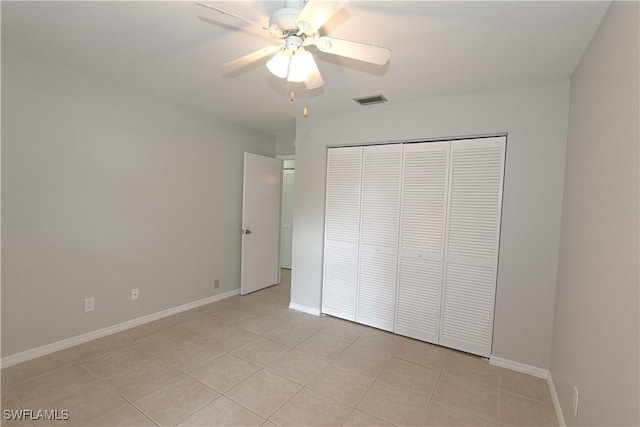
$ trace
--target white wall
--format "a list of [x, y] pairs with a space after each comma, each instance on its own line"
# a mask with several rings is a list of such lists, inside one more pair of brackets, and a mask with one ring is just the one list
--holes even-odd
[[276, 155], [280, 156], [291, 155], [295, 155], [294, 139], [295, 141], [295, 125], [294, 123], [290, 130], [281, 132], [276, 135]]
[[[566, 423], [570, 425], [640, 425], [639, 360], [639, 207], [639, 124], [640, 62], [639, 2], [613, 2], [608, 12], [571, 80], [571, 98], [561, 239], [551, 366], [551, 371]], [[574, 418], [572, 407], [573, 385], [578, 387], [581, 394], [579, 416]]]
[[[71, 70], [32, 60], [3, 48], [2, 61], [2, 356], [9, 355], [239, 287], [243, 151], [274, 156], [276, 138], [157, 100]], [[96, 296], [96, 311], [83, 313], [84, 297]], [[130, 288], [140, 288], [140, 301], [130, 302]], [[213, 279], [220, 278], [222, 287], [214, 292]]]
[[327, 146], [408, 139], [433, 138], [488, 134], [508, 132], [501, 242], [492, 355], [545, 369], [549, 366], [560, 221], [565, 148], [568, 116], [569, 82], [563, 81], [538, 86], [436, 99], [404, 105], [385, 104], [367, 107], [350, 112], [320, 117], [311, 115], [297, 123], [296, 154], [296, 199], [295, 203], [292, 282], [292, 302], [316, 309], [320, 308], [321, 294], [326, 151]]

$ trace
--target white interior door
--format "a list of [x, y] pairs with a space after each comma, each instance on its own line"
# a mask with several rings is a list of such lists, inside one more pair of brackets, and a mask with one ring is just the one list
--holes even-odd
[[400, 334], [430, 342], [437, 343], [439, 330], [443, 263], [447, 196], [447, 184], [449, 160], [449, 141], [407, 144], [404, 149], [404, 171], [401, 213], [401, 225], [399, 251], [397, 304], [395, 332]]
[[402, 159], [402, 144], [369, 146], [363, 149], [362, 200], [361, 233], [359, 261], [359, 281], [358, 285], [356, 321], [360, 323], [389, 331], [394, 329], [396, 286], [398, 232]]
[[295, 189], [295, 170], [283, 170], [283, 185], [282, 208], [282, 220], [281, 243], [281, 267], [284, 268], [291, 269], [292, 261], [292, 242], [293, 220], [294, 207]]
[[241, 272], [241, 291], [242, 295], [279, 283], [280, 279], [279, 256], [279, 249], [282, 165], [281, 160], [244, 152], [243, 197]]
[[445, 346], [488, 357], [491, 353], [500, 230], [505, 150], [506, 137], [452, 141], [450, 159], [449, 206], [444, 266], [442, 317], [439, 343]]
[[325, 234], [322, 309], [323, 313], [349, 320], [355, 320], [356, 304], [356, 294], [358, 266], [358, 250], [360, 227], [362, 147], [346, 147], [328, 149], [326, 191]]

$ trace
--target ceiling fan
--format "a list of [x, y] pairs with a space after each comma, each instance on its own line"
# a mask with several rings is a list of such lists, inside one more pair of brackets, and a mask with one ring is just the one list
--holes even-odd
[[319, 29], [343, 8], [346, 1], [286, 0], [283, 8], [278, 9], [271, 16], [267, 27], [256, 22], [206, 3], [198, 2], [199, 6], [205, 7], [268, 31], [271, 36], [280, 41], [277, 45], [264, 47], [223, 65], [230, 70], [238, 69], [267, 56], [274, 55], [265, 65], [277, 77], [293, 82], [304, 82], [308, 90], [321, 87], [324, 83], [313, 56], [305, 47], [315, 46], [319, 51], [383, 66], [389, 59], [391, 51], [387, 48], [320, 35]]

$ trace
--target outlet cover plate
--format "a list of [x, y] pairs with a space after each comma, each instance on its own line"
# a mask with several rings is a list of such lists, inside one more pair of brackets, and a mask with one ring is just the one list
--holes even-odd
[[88, 297], [90, 298], [85, 298], [84, 303], [84, 312], [90, 312], [95, 310], [95, 297]]

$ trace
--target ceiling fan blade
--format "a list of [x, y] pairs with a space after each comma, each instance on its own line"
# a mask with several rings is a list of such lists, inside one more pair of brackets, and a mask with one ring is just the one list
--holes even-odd
[[314, 43], [321, 52], [329, 53], [379, 65], [383, 65], [389, 60], [391, 52], [388, 48], [367, 44], [324, 36], [317, 38]]
[[305, 81], [306, 88], [312, 90], [321, 87], [324, 83], [322, 77], [314, 58], [312, 62], [313, 66], [313, 70], [309, 76]]
[[223, 68], [229, 72], [230, 72], [248, 65], [253, 62], [265, 57], [276, 52], [284, 46], [268, 46], [263, 48], [262, 48], [241, 57], [231, 61], [223, 64]]
[[297, 17], [296, 24], [301, 31], [307, 35], [311, 35], [315, 33], [346, 4], [346, 0], [330, 1], [325, 1], [309, 0]]
[[220, 14], [230, 16], [244, 22], [268, 31], [271, 31], [271, 28], [263, 26], [263, 25], [258, 23], [254, 21], [235, 14], [219, 8], [208, 3], [196, 2], [197, 5], [214, 10], [220, 13]]

